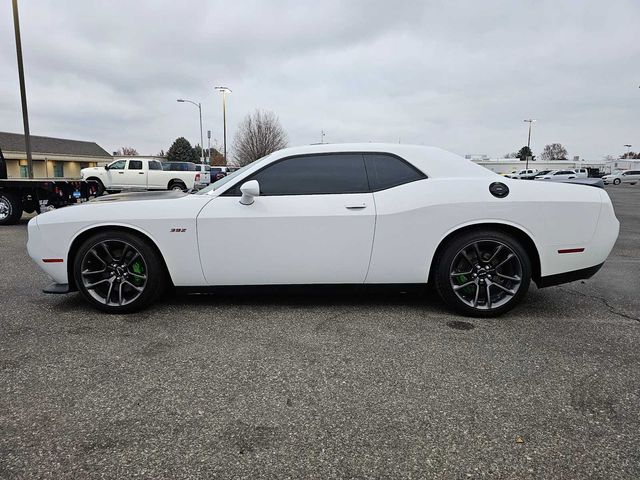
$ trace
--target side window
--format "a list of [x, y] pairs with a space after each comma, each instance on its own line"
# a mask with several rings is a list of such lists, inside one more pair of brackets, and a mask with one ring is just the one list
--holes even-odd
[[378, 191], [419, 180], [427, 178], [427, 176], [405, 161], [393, 155], [379, 153], [365, 153], [365, 163], [372, 191]]
[[[362, 154], [330, 154], [308, 155], [288, 158], [274, 163], [256, 173], [246, 180], [257, 180], [260, 185], [261, 195], [268, 196], [331, 194], [360, 193], [368, 192], [369, 188]], [[238, 195], [240, 184], [229, 191], [229, 195]]]
[[119, 160], [109, 165], [109, 168], [113, 170], [124, 170], [126, 164], [126, 160]]
[[140, 160], [129, 160], [128, 166], [127, 169], [130, 170], [142, 170], [142, 161]]
[[156, 161], [149, 161], [149, 170], [162, 170], [162, 166], [160, 162]]

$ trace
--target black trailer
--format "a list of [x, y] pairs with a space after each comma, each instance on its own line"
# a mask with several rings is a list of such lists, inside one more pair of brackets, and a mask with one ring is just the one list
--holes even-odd
[[6, 163], [0, 148], [0, 226], [14, 224], [18, 222], [23, 212], [30, 213], [36, 212], [40, 213], [42, 208], [58, 208], [72, 204], [79, 203], [98, 195], [99, 187], [96, 182], [71, 179], [8, 179]]

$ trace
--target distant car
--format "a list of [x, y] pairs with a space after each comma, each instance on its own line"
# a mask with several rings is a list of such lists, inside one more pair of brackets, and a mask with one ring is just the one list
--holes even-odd
[[210, 173], [212, 182], [216, 181], [237, 170], [237, 167], [221, 166], [212, 166]]
[[626, 171], [621, 171], [608, 175], [603, 176], [602, 178], [605, 184], [609, 184], [618, 185], [622, 183], [629, 183], [634, 185], [640, 181], [640, 170], [624, 170]]
[[522, 169], [520, 170], [515, 170], [503, 176], [508, 178], [521, 179], [533, 179], [539, 171], [536, 169]]
[[[111, 313], [133, 312], [154, 303], [167, 285], [205, 291], [222, 286], [356, 284], [433, 284], [446, 303], [466, 315], [488, 317], [507, 312], [524, 298], [532, 279], [542, 288], [593, 276], [607, 258], [618, 236], [619, 223], [606, 190], [556, 182], [526, 182], [504, 178], [468, 160], [438, 148], [408, 145], [363, 143], [338, 145], [326, 144], [279, 150], [236, 171], [195, 194], [176, 192], [142, 192], [101, 197], [81, 205], [54, 210], [34, 217], [28, 224], [28, 250], [31, 257], [58, 285], [50, 287], [47, 292], [66, 293], [77, 289], [92, 306]], [[230, 256], [229, 244], [239, 253]]]
[[578, 174], [572, 170], [553, 170], [548, 173], [543, 175], [536, 175], [534, 179], [537, 180], [542, 180], [561, 181], [565, 180], [578, 178]]

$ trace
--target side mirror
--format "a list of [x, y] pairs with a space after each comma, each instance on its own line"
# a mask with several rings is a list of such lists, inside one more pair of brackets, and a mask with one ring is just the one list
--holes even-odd
[[108, 164], [104, 166], [105, 170], [107, 170], [107, 172], [110, 168], [110, 167]]
[[241, 185], [240, 190], [242, 194], [240, 201], [241, 204], [246, 205], [250, 205], [254, 203], [254, 197], [260, 196], [260, 189], [259, 184], [257, 180], [251, 180]]

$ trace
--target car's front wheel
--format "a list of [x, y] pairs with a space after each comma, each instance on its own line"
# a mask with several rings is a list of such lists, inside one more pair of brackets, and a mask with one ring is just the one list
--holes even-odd
[[466, 315], [480, 317], [498, 316], [510, 310], [520, 302], [527, 292], [531, 278], [531, 262], [526, 251], [517, 239], [503, 232], [487, 230], [470, 232], [455, 237], [441, 252], [436, 259], [434, 277], [436, 289], [445, 302], [458, 311]]
[[147, 306], [159, 297], [166, 285], [167, 280], [164, 265], [160, 256], [152, 245], [146, 240], [132, 233], [121, 231], [104, 231], [87, 238], [80, 246], [74, 259], [74, 276], [78, 290], [94, 307], [109, 313], [127, 313], [139, 310]]
[[617, 178], [613, 180], [613, 184], [615, 185], [619, 185], [621, 182], [622, 181], [618, 178]]

